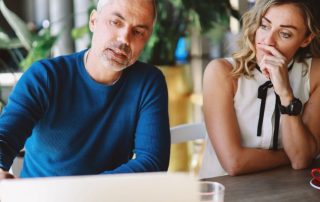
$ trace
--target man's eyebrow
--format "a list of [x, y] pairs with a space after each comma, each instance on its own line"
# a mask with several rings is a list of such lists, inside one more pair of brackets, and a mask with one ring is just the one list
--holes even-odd
[[[119, 13], [118, 12], [115, 12], [111, 14], [115, 16], [116, 16], [125, 21], [126, 20], [124, 16], [123, 16]], [[142, 24], [134, 26], [136, 27], [148, 30], [150, 29], [149, 26]]]
[[125, 19], [121, 14], [117, 12], [113, 12], [112, 15], [114, 15], [122, 19], [122, 20], [126, 20]]
[[[291, 25], [280, 25], [280, 27], [287, 28], [291, 28], [297, 30], [299, 29], [295, 26]], [[271, 22], [268, 18], [264, 16], [263, 19], [267, 21], [268, 23], [272, 23]]]

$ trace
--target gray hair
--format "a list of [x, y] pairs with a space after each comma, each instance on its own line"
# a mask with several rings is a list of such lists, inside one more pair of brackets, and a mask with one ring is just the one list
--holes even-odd
[[[97, 11], [100, 11], [102, 7], [106, 5], [106, 4], [111, 2], [113, 0], [98, 0], [97, 7]], [[154, 21], [156, 20], [157, 16], [156, 0], [145, 0], [147, 1], [151, 1], [153, 5], [154, 11]]]
[[111, 1], [109, 0], [97, 0], [97, 10], [100, 11], [103, 6], [107, 3]]

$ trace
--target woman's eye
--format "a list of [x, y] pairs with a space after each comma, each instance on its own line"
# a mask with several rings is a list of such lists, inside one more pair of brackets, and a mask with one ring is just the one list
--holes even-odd
[[265, 30], [267, 29], [267, 25], [261, 24], [260, 27]]
[[285, 32], [281, 32], [280, 35], [284, 38], [290, 38], [291, 36], [291, 34]]

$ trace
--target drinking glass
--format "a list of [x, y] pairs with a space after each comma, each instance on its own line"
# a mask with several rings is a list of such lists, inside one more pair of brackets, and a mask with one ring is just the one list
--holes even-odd
[[205, 181], [201, 181], [199, 182], [200, 194], [200, 201], [213, 202], [222, 202], [224, 201], [224, 197], [225, 187], [221, 183], [215, 182]]

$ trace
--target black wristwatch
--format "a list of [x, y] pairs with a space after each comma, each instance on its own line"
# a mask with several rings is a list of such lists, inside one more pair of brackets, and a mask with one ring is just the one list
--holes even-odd
[[279, 105], [280, 113], [282, 114], [286, 114], [291, 116], [295, 116], [300, 114], [302, 110], [302, 105], [301, 101], [297, 98], [293, 98], [293, 99], [288, 106], [282, 106], [281, 104]]

